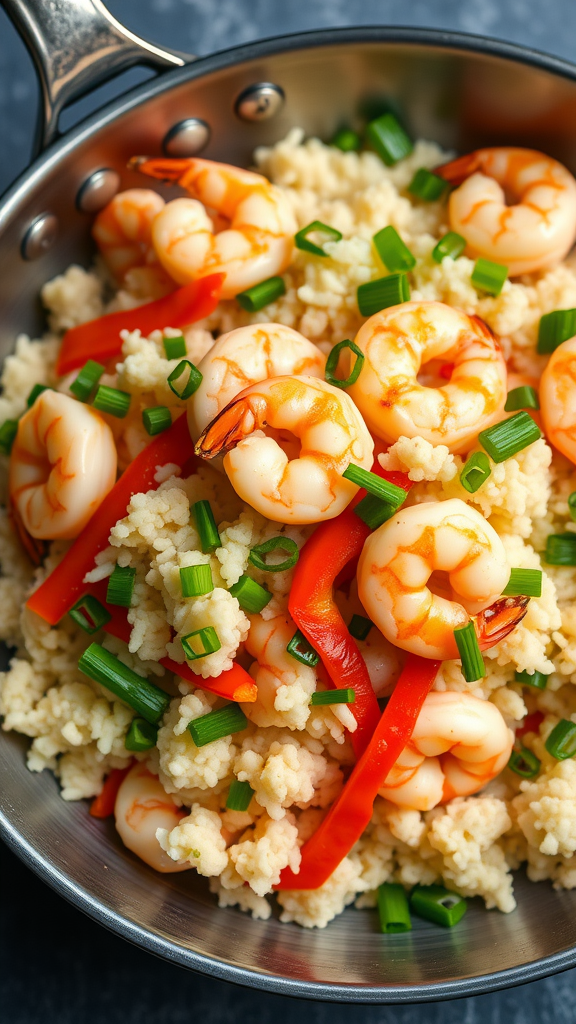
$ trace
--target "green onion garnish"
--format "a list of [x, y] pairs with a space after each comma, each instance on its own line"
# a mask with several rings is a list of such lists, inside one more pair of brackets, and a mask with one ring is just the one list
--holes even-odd
[[[275, 572], [282, 572], [292, 568], [297, 563], [299, 556], [299, 551], [298, 546], [294, 540], [286, 536], [276, 536], [252, 548], [249, 557], [250, 562], [262, 571]], [[273, 551], [279, 550], [287, 553], [289, 557], [280, 563], [268, 563], [263, 556]]]
[[200, 596], [212, 592], [214, 587], [211, 568], [209, 564], [198, 564], [179, 569], [182, 596], [185, 598]]
[[494, 296], [500, 295], [504, 283], [508, 276], [508, 268], [500, 264], [482, 258], [478, 258], [475, 263], [471, 278], [471, 282], [475, 288], [485, 291]]
[[[167, 377], [167, 382], [171, 390], [180, 400], [185, 401], [197, 390], [201, 383], [203, 378], [201, 373], [190, 360], [182, 359]], [[177, 387], [175, 382], [179, 380], [184, 375], [184, 384]]]
[[416, 264], [416, 259], [402, 240], [395, 228], [389, 225], [376, 233], [373, 237], [373, 243], [380, 258], [389, 271], [410, 271]]
[[351, 463], [341, 475], [347, 480], [365, 489], [371, 494], [391, 505], [396, 509], [406, 500], [407, 492], [396, 485], [357, 465]]
[[418, 916], [445, 927], [452, 927], [457, 924], [464, 915], [467, 909], [467, 902], [458, 894], [450, 891], [439, 885], [426, 886], [418, 885], [412, 891], [410, 898], [410, 908]]
[[359, 285], [357, 289], [357, 303], [362, 316], [369, 317], [381, 310], [410, 300], [410, 289], [406, 273], [394, 273], [385, 277]]
[[321, 706], [342, 703], [350, 704], [355, 702], [355, 690], [352, 688], [340, 688], [338, 689], [331, 689], [323, 691], [316, 691], [311, 695], [310, 704], [314, 706]]
[[466, 681], [470, 682], [482, 679], [486, 675], [484, 662], [478, 645], [478, 641], [473, 623], [471, 620], [463, 627], [458, 628], [454, 630], [454, 636], [460, 656], [462, 664], [462, 671]]
[[141, 676], [125, 665], [114, 655], [96, 643], [92, 643], [82, 655], [78, 663], [79, 669], [90, 678], [107, 688], [149, 723], [157, 725], [170, 704], [170, 696], [157, 686]]
[[540, 407], [538, 395], [533, 387], [525, 385], [515, 388], [508, 392], [506, 403], [504, 408], [506, 412], [513, 412], [519, 410], [532, 408], [538, 410]]
[[40, 394], [46, 390], [50, 390], [51, 389], [47, 386], [39, 383], [34, 385], [28, 396], [27, 401], [27, 407], [30, 408], [34, 403], [36, 399]]
[[201, 549], [203, 553], [211, 553], [221, 546], [221, 541], [209, 501], [202, 500], [195, 503], [192, 507], [192, 512], [196, 522], [196, 526], [200, 539]]
[[243, 730], [247, 727], [248, 721], [242, 710], [238, 704], [232, 702], [219, 709], [211, 712], [189, 723], [188, 729], [196, 746], [200, 747], [216, 740]]
[[228, 796], [226, 803], [226, 808], [235, 811], [246, 811], [252, 798], [254, 791], [248, 782], [235, 779], [231, 783]]
[[241, 307], [250, 312], [256, 312], [273, 302], [285, 294], [286, 290], [285, 282], [282, 277], [276, 276], [268, 279], [236, 295], [236, 298]]
[[542, 437], [541, 431], [528, 412], [520, 411], [513, 416], [494, 425], [480, 432], [478, 436], [479, 442], [495, 463], [502, 463]]
[[86, 594], [70, 609], [69, 614], [74, 622], [90, 635], [95, 633], [103, 626], [110, 621], [112, 617], [108, 610], [92, 595]]
[[384, 113], [368, 124], [366, 130], [366, 137], [371, 145], [381, 158], [388, 166], [392, 166], [412, 152], [413, 145], [409, 137], [396, 118], [392, 113]]
[[365, 640], [368, 636], [373, 625], [372, 621], [365, 617], [360, 615], [354, 614], [348, 627], [348, 631], [353, 638], [360, 640]]
[[88, 360], [81, 369], [74, 380], [70, 385], [70, 390], [81, 402], [87, 402], [105, 370], [105, 366], [93, 360]]
[[538, 773], [542, 763], [532, 751], [522, 746], [520, 750], [512, 750], [507, 767], [521, 777], [527, 779], [534, 778]]
[[576, 724], [566, 719], [561, 719], [554, 728], [545, 742], [545, 748], [551, 755], [558, 760], [562, 760], [573, 757], [576, 753]]
[[533, 569], [511, 568], [509, 581], [502, 593], [505, 596], [523, 596], [537, 598], [541, 597], [542, 591], [542, 571], [537, 569]]
[[461, 471], [460, 476], [460, 484], [470, 493], [475, 493], [489, 477], [491, 473], [490, 461], [484, 452], [477, 452], [469, 457]]
[[576, 308], [556, 310], [542, 316], [540, 320], [538, 333], [537, 350], [539, 354], [548, 354], [554, 351], [560, 344], [576, 335]]
[[215, 629], [211, 625], [189, 633], [181, 638], [181, 643], [187, 660], [190, 661], [198, 660], [216, 652], [221, 649], [221, 643]]
[[319, 656], [300, 630], [297, 630], [288, 644], [286, 648], [287, 653], [303, 664], [313, 667], [320, 661]]
[[367, 494], [353, 509], [354, 513], [373, 531], [393, 516], [398, 509], [396, 506], [384, 501], [372, 494]]
[[18, 431], [18, 420], [6, 419], [0, 427], [0, 453], [6, 455], [10, 455], [11, 450]]
[[528, 685], [542, 690], [546, 688], [548, 676], [541, 672], [537, 671], [530, 673], [526, 671], [515, 671], [515, 681], [525, 685]]
[[169, 360], [185, 357], [187, 353], [186, 343], [183, 335], [168, 337], [164, 334], [163, 338], [163, 342], [166, 358]]
[[93, 400], [93, 406], [98, 410], [120, 419], [125, 418], [129, 410], [131, 402], [131, 395], [127, 392], [104, 385], [99, 385]]
[[172, 419], [169, 409], [165, 406], [157, 406], [143, 410], [142, 415], [143, 423], [146, 431], [150, 436], [154, 436], [162, 432], [170, 427], [172, 423]]
[[405, 890], [401, 885], [394, 883], [382, 883], [378, 889], [378, 908], [381, 933], [390, 934], [406, 932], [412, 929], [408, 900]]
[[547, 563], [551, 565], [570, 566], [576, 565], [576, 534], [570, 533], [563, 534], [555, 534], [547, 536], [546, 549], [544, 558]]
[[360, 136], [353, 130], [345, 128], [338, 130], [329, 143], [344, 152], [356, 151], [360, 149], [361, 143]]
[[448, 187], [448, 182], [438, 175], [425, 168], [420, 168], [416, 172], [407, 190], [417, 198], [426, 201], [435, 201], [442, 197]]
[[244, 574], [235, 584], [230, 587], [229, 593], [238, 600], [240, 606], [243, 610], [253, 614], [260, 613], [272, 598], [272, 594], [265, 588], [252, 579], [248, 575]]
[[[357, 381], [365, 361], [365, 356], [357, 345], [349, 339], [345, 339], [333, 347], [327, 359], [325, 367], [325, 380], [330, 384], [337, 387], [344, 388], [351, 386]], [[340, 352], [345, 348], [349, 349], [356, 357], [349, 376], [345, 379], [336, 378], [335, 373], [338, 363]]]
[[131, 751], [138, 752], [144, 751], [152, 748], [156, 745], [158, 733], [158, 728], [142, 718], [134, 718], [125, 737], [125, 748]]
[[572, 521], [576, 521], [576, 491], [570, 494], [567, 501], [569, 513], [570, 517]]
[[326, 236], [326, 241], [336, 241], [342, 239], [342, 233], [335, 229], [319, 221], [313, 221], [295, 234], [294, 239], [295, 244], [298, 249], [323, 257], [329, 256], [321, 246], [311, 241], [308, 236], [314, 233]]
[[449, 257], [454, 260], [458, 258], [463, 253], [466, 246], [466, 240], [460, 235], [455, 232], [449, 231], [439, 241], [433, 249], [431, 254], [434, 261], [440, 264], [445, 257]]
[[106, 599], [108, 604], [129, 608], [130, 606], [135, 582], [136, 568], [116, 564], [113, 571], [108, 580]]

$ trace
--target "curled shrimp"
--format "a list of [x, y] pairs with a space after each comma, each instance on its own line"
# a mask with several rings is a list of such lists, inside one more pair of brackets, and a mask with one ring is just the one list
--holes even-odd
[[32, 406], [20, 419], [9, 465], [9, 496], [22, 524], [31, 537], [41, 539], [71, 539], [77, 537], [116, 482], [117, 455], [112, 432], [97, 411], [62, 393], [47, 389], [39, 395]]
[[217, 415], [220, 411], [246, 387], [272, 377], [303, 374], [314, 377], [323, 377], [325, 357], [319, 348], [298, 332], [281, 324], [271, 323], [258, 323], [236, 329], [220, 337], [202, 360], [198, 367], [202, 375], [202, 382], [188, 403], [188, 420], [192, 436], [196, 437]]
[[166, 274], [157, 257], [152, 242], [152, 225], [155, 218], [164, 208], [165, 200], [153, 190], [135, 188], [118, 193], [96, 216], [92, 229], [92, 234], [107, 265], [119, 284], [124, 285], [139, 296], [158, 298], [175, 288], [175, 282]]
[[401, 510], [368, 537], [360, 558], [357, 574], [359, 597], [369, 616], [389, 641], [404, 650], [429, 658], [444, 660], [459, 657], [453, 630], [465, 626], [473, 615], [480, 646], [485, 649], [497, 642], [510, 632], [525, 614], [528, 599], [501, 598], [510, 574], [503, 544], [496, 532], [478, 511], [458, 498], [445, 501], [421, 503]]
[[537, 151], [513, 147], [493, 147], [475, 151], [436, 169], [436, 173], [456, 187], [449, 198], [449, 218], [451, 228], [467, 240], [467, 253], [507, 265], [511, 276], [543, 270], [561, 261], [572, 247], [576, 234], [576, 180], [561, 163]]
[[320, 379], [302, 375], [271, 378], [246, 388], [228, 405], [204, 431], [195, 447], [196, 454], [208, 460], [225, 453], [224, 469], [238, 495], [267, 518], [280, 523], [314, 523], [335, 517], [347, 506], [359, 488], [341, 476], [351, 462], [370, 470], [374, 444], [359, 412], [347, 394]]
[[540, 401], [542, 420], [547, 439], [572, 462], [576, 465], [576, 336], [560, 344], [552, 354], [541, 378], [540, 387]]
[[392, 803], [416, 810], [426, 811], [457, 796], [467, 796], [477, 792], [501, 772], [509, 760], [514, 737], [495, 705], [467, 693], [449, 692], [432, 692], [426, 697], [411, 738], [387, 777], [379, 793]]
[[309, 698], [316, 688], [316, 674], [313, 668], [301, 663], [286, 651], [296, 631], [296, 626], [288, 616], [282, 614], [266, 621], [259, 614], [250, 618], [250, 630], [245, 646], [249, 654], [257, 660], [252, 670], [258, 689], [257, 702], [244, 709], [251, 721], [258, 725], [266, 726], [275, 725], [281, 727], [286, 725], [286, 717], [281, 712], [290, 711], [290, 720], [295, 723], [292, 727], [304, 728], [308, 715]]
[[[490, 330], [482, 320], [439, 302], [408, 302], [380, 311], [364, 323], [354, 340], [364, 354], [365, 361], [357, 381], [348, 390], [372, 432], [389, 443], [394, 443], [400, 436], [421, 437], [435, 445], [444, 444], [453, 452], [466, 451], [480, 431], [500, 419], [506, 399], [506, 365], [498, 343]], [[453, 365], [450, 381], [439, 387], [425, 386], [419, 382], [418, 375], [423, 365], [440, 358]]]
[[[151, 159], [135, 157], [131, 164], [143, 173], [165, 181], [177, 182], [194, 198], [179, 198], [169, 202], [154, 220], [152, 230], [154, 248], [158, 258], [171, 277], [181, 284], [215, 273], [225, 273], [222, 298], [231, 298], [240, 292], [268, 278], [282, 273], [290, 263], [297, 223], [285, 193], [261, 175], [233, 166], [202, 159]], [[217, 232], [205, 207], [213, 210], [231, 226]]]
[[178, 825], [186, 812], [178, 808], [170, 795], [166, 793], [158, 778], [149, 771], [144, 764], [140, 763], [134, 766], [122, 781], [116, 799], [114, 811], [116, 828], [125, 846], [156, 871], [167, 873], [184, 871], [192, 867], [189, 862], [175, 862], [164, 852], [156, 838], [157, 829], [161, 828], [170, 831]]

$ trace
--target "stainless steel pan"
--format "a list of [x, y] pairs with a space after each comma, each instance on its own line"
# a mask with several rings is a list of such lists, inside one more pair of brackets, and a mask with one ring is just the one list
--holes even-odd
[[[503, 43], [448, 33], [383, 27], [328, 31], [268, 40], [186, 63], [182, 55], [166, 53], [136, 38], [115, 22], [98, 0], [2, 0], [35, 57], [44, 96], [38, 146], [48, 146], [0, 204], [0, 353], [9, 353], [20, 330], [35, 335], [43, 326], [37, 295], [42, 284], [74, 261], [87, 264], [92, 252], [89, 233], [92, 212], [118, 187], [142, 184], [125, 166], [130, 155], [168, 151], [248, 164], [255, 146], [274, 142], [295, 124], [326, 139], [342, 121], [355, 122], [366, 103], [386, 97], [400, 104], [413, 133], [462, 150], [484, 143], [525, 143], [560, 157], [576, 172], [576, 68], [561, 61]], [[517, 880], [518, 911], [506, 916], [474, 905], [456, 929], [447, 931], [422, 923], [410, 934], [380, 936], [373, 912], [348, 910], [324, 931], [308, 931], [276, 921], [255, 922], [235, 910], [217, 910], [204, 881], [191, 873], [158, 877], [121, 846], [111, 825], [89, 818], [85, 804], [64, 804], [51, 774], [31, 775], [24, 766], [25, 739], [6, 733], [0, 739], [0, 825], [6, 841], [33, 870], [80, 909], [124, 937], [173, 962], [224, 979], [287, 994], [343, 1001], [386, 1002], [415, 1001], [477, 993], [541, 977], [576, 964], [576, 893], [555, 893], [549, 885]], [[56, 120], [63, 106], [111, 75], [135, 63], [153, 64], [163, 74], [114, 102], [61, 138]]]

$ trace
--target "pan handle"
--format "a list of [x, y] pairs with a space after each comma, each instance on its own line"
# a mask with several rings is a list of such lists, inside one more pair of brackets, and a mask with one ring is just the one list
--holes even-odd
[[42, 98], [34, 152], [39, 153], [58, 137], [58, 118], [63, 108], [95, 87], [132, 66], [142, 64], [161, 70], [181, 66], [194, 58], [187, 55], [161, 49], [140, 38], [121, 25], [110, 13], [100, 0], [0, 0], [22, 38], [34, 61], [40, 82]]

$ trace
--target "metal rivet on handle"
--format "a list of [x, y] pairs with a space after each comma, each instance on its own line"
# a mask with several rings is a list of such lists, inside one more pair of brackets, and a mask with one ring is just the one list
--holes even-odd
[[162, 145], [164, 154], [171, 157], [192, 157], [204, 149], [210, 140], [210, 128], [207, 123], [197, 118], [188, 118], [177, 123], [167, 132]]
[[285, 101], [285, 96], [281, 87], [272, 83], [262, 82], [253, 85], [244, 90], [236, 100], [235, 109], [237, 116], [246, 121], [262, 121], [273, 117], [278, 113]]
[[81, 211], [87, 213], [96, 213], [105, 207], [117, 193], [120, 187], [120, 175], [115, 171], [109, 168], [102, 168], [92, 173], [83, 183], [78, 192], [76, 199], [77, 208]]
[[58, 231], [58, 220], [56, 216], [48, 212], [37, 217], [30, 225], [22, 241], [21, 252], [24, 259], [29, 260], [35, 260], [42, 256], [51, 249], [56, 239]]

